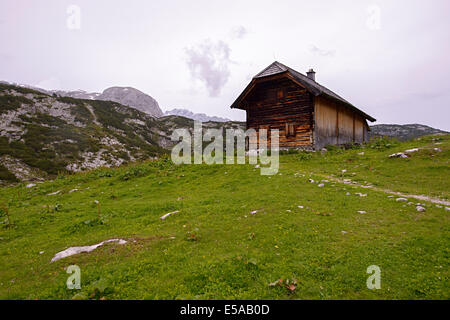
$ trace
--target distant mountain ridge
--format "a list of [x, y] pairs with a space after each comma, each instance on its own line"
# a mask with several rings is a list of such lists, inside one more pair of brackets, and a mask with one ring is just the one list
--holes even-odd
[[186, 109], [180, 109], [176, 108], [165, 112], [165, 115], [173, 115], [182, 116], [191, 119], [204, 122], [210, 122], [208, 121], [219, 122], [227, 122], [232, 121], [231, 119], [214, 116], [209, 116], [203, 113], [194, 113]]
[[190, 119], [205, 122], [213, 121], [214, 122], [228, 122], [233, 120], [226, 118], [214, 116], [209, 116], [203, 113], [195, 113], [187, 109], [177, 108], [164, 112], [161, 110], [157, 101], [149, 95], [131, 87], [122, 87], [116, 86], [105, 89], [102, 93], [94, 92], [89, 92], [82, 90], [73, 90], [69, 91], [61, 90], [47, 90], [37, 87], [15, 83], [11, 83], [4, 81], [0, 81], [0, 83], [31, 89], [50, 95], [56, 94], [58, 96], [69, 97], [79, 99], [112, 101], [117, 102], [123, 105], [131, 107], [157, 118], [164, 116], [172, 115], [181, 116]]
[[132, 87], [122, 87], [116, 86], [105, 89], [102, 93], [93, 92], [89, 92], [82, 90], [65, 91], [63, 90], [47, 90], [33, 86], [10, 83], [2, 80], [0, 83], [18, 86], [19, 87], [27, 88], [41, 92], [50, 95], [56, 94], [58, 96], [69, 97], [79, 99], [98, 100], [118, 102], [123, 105], [131, 107], [155, 117], [160, 117], [164, 115], [157, 101], [149, 95], [139, 90]]
[[448, 132], [430, 127], [425, 125], [417, 124], [395, 125], [397, 124], [381, 124], [377, 125], [370, 126], [371, 131], [368, 133], [372, 137], [379, 137], [383, 136], [396, 138], [400, 140], [406, 140], [415, 138], [426, 135], [448, 134]]

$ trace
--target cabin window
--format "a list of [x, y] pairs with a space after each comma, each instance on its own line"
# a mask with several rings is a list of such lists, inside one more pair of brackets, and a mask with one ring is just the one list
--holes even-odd
[[295, 125], [292, 123], [286, 123], [285, 126], [285, 133], [286, 137], [290, 137], [295, 136]]

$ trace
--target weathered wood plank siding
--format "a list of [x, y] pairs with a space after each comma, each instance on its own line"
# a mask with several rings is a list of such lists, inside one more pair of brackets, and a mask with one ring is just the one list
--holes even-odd
[[256, 130], [265, 129], [269, 132], [274, 129], [278, 129], [280, 134], [279, 138], [280, 148], [313, 147], [313, 99], [311, 94], [305, 89], [289, 79], [281, 78], [257, 83], [251, 92], [242, 103], [245, 107], [247, 111], [247, 129], [252, 128]]
[[315, 130], [314, 134], [315, 140], [315, 148], [320, 149], [327, 145], [337, 144], [338, 129], [337, 125], [339, 120], [338, 119], [338, 113], [335, 104], [324, 99], [320, 97], [315, 97]]
[[355, 142], [356, 143], [361, 143], [367, 141], [368, 136], [367, 131], [368, 126], [366, 120], [361, 116], [340, 103], [323, 97], [315, 97], [315, 128], [314, 132], [315, 142], [315, 148], [320, 149], [327, 145], [343, 144]]

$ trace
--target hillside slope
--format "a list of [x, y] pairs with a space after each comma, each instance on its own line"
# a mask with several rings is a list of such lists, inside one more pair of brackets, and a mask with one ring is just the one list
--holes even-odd
[[[400, 143], [380, 140], [364, 148], [344, 151], [337, 149], [321, 153], [297, 153], [281, 155], [280, 174], [273, 176], [260, 176], [260, 170], [250, 165], [189, 165], [175, 166], [167, 159], [61, 176], [56, 181], [40, 183], [28, 188], [23, 184], [0, 189], [2, 223], [0, 227], [0, 299], [449, 299], [449, 264], [448, 246], [450, 235], [448, 205], [430, 201], [448, 202], [450, 198], [450, 136], [440, 136]], [[108, 239], [124, 239], [125, 244], [111, 242], [88, 253], [82, 253], [51, 262], [55, 255], [69, 247], [93, 245]], [[81, 290], [69, 290], [66, 286], [67, 276], [66, 267], [77, 264], [81, 271]], [[368, 267], [373, 265], [381, 268], [381, 290], [369, 290], [366, 285]], [[391, 154], [419, 147], [407, 158], [388, 158]], [[414, 197], [421, 194], [431, 198], [419, 200]], [[171, 212], [176, 212], [163, 221], [160, 217]], [[392, 191], [401, 191], [407, 195], [393, 195]], [[407, 202], [395, 200], [401, 197]]]
[[[133, 161], [154, 158], [168, 152], [173, 143], [169, 138], [175, 128], [193, 128], [193, 120], [175, 116], [156, 118], [138, 110], [110, 101], [52, 96], [32, 89], [0, 83], [0, 183], [28, 180], [36, 180], [56, 176], [59, 172], [76, 171], [95, 168], [102, 166], [110, 167]], [[235, 123], [212, 123], [204, 124], [211, 127], [235, 127]]]
[[[55, 97], [33, 90], [1, 84], [0, 91], [0, 155], [3, 168], [2, 178], [8, 175], [13, 180], [12, 174], [19, 178], [23, 170], [35, 173], [31, 177], [44, 177], [66, 171], [75, 171], [102, 166], [112, 166], [131, 161], [154, 157], [167, 151], [163, 148], [170, 143], [163, 123], [146, 114], [113, 102], [105, 101], [76, 99], [68, 97]], [[5, 171], [7, 167], [9, 174]]]

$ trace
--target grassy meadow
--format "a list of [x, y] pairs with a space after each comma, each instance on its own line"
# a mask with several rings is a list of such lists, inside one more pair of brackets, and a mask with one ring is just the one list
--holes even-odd
[[[0, 188], [0, 299], [450, 299], [449, 266], [450, 229], [448, 205], [408, 198], [408, 202], [399, 202], [383, 189], [449, 201], [450, 191], [450, 136], [430, 136], [407, 142], [380, 140], [365, 147], [346, 150], [334, 148], [327, 152], [281, 154], [279, 175], [261, 176], [260, 170], [251, 165], [173, 165], [169, 159], [132, 164], [114, 169], [100, 169], [73, 175], [60, 175], [57, 179], [26, 188], [26, 183]], [[50, 263], [55, 254], [70, 247], [92, 245], [111, 238], [125, 239], [127, 244], [109, 243], [89, 253], [81, 253]], [[81, 270], [81, 290], [68, 290], [66, 267], [77, 264]], [[381, 270], [381, 290], [369, 290], [366, 285], [367, 267], [377, 265]], [[413, 148], [421, 148], [407, 159], [387, 157], [391, 154]], [[163, 220], [159, 217], [174, 211], [180, 211]], [[416, 211], [417, 202], [427, 210], [423, 212]], [[325, 180], [322, 188], [315, 182]]]

